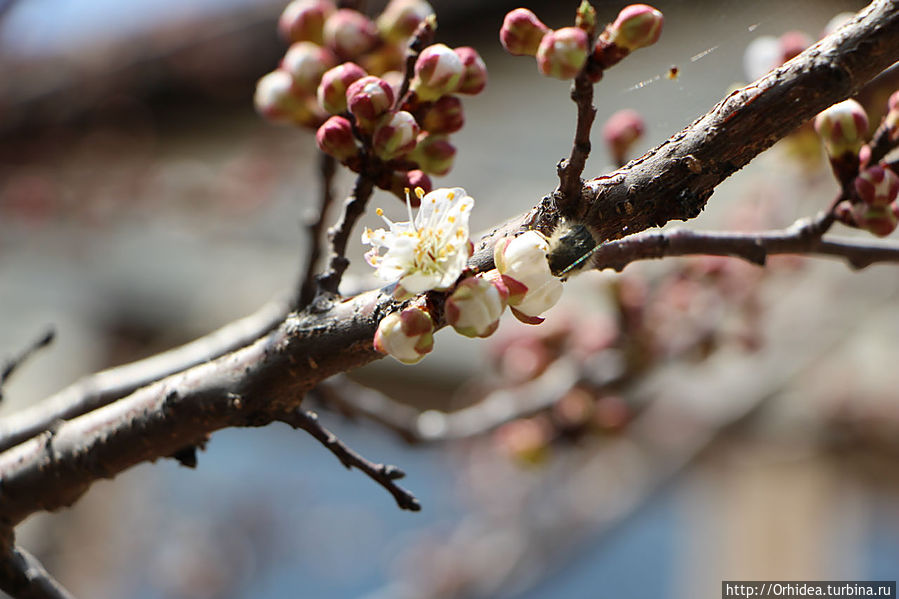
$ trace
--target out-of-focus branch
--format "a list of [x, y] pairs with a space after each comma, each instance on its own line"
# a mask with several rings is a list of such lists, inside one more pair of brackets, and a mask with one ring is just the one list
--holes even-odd
[[324, 229], [330, 207], [334, 202], [333, 181], [336, 170], [336, 160], [330, 155], [320, 152], [319, 156], [320, 190], [320, 204], [318, 212], [311, 220], [307, 228], [309, 237], [307, 250], [306, 263], [297, 301], [296, 307], [301, 309], [310, 304], [314, 298], [317, 288], [315, 276], [318, 263], [321, 256], [322, 233]]
[[172, 374], [213, 359], [253, 342], [282, 322], [288, 311], [287, 301], [275, 300], [266, 304], [254, 314], [228, 324], [216, 331], [180, 347], [125, 365], [104, 370], [85, 377], [54, 395], [35, 405], [0, 419], [0, 451], [4, 451], [40, 433], [48, 430], [57, 422], [71, 419], [108, 404], [131, 393], [137, 389]]
[[0, 371], [0, 402], [3, 398], [3, 386], [16, 370], [36, 352], [52, 343], [55, 337], [55, 331], [51, 328], [30, 344], [17, 355], [9, 359]]
[[305, 430], [335, 455], [347, 469], [356, 468], [390, 492], [401, 509], [420, 512], [421, 506], [415, 496], [394, 482], [405, 477], [405, 473], [395, 466], [373, 463], [351, 449], [338, 439], [334, 434], [323, 427], [315, 413], [300, 409], [296, 409], [279, 419], [294, 428]]
[[0, 589], [17, 599], [75, 599], [72, 595], [49, 574], [35, 557], [20, 547], [10, 544], [0, 558]]

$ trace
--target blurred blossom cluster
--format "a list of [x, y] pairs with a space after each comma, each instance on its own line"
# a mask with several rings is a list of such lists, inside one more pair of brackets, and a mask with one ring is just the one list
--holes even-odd
[[259, 79], [255, 99], [257, 110], [269, 120], [315, 130], [319, 148], [356, 172], [365, 172], [381, 188], [403, 197], [406, 189], [420, 188], [431, 191], [430, 176], [445, 176], [453, 166], [456, 150], [448, 137], [463, 127], [464, 117], [460, 95], [475, 95], [485, 88], [487, 77], [486, 66], [476, 50], [469, 47], [450, 48], [437, 42], [420, 50], [413, 64], [406, 65], [407, 49], [433, 36], [437, 21], [432, 8], [425, 0], [391, 0], [381, 14], [374, 20], [351, 8], [337, 9], [332, 0], [295, 0], [286, 7], [279, 22], [280, 33], [291, 44], [278, 69]]

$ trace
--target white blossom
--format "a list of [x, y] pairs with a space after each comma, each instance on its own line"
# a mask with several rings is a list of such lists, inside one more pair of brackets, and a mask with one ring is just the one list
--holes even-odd
[[527, 288], [523, 296], [513, 293], [508, 303], [528, 317], [537, 317], [557, 303], [562, 293], [562, 283], [558, 278], [552, 275], [547, 258], [549, 244], [545, 236], [536, 231], [528, 231], [512, 239], [504, 240], [495, 247], [494, 260], [498, 271], [505, 277], [510, 278]]
[[413, 220], [411, 207], [407, 201], [409, 221], [394, 222], [385, 217], [379, 208], [378, 212], [390, 229], [365, 229], [361, 241], [373, 247], [365, 256], [367, 262], [376, 269], [377, 276], [384, 281], [398, 281], [400, 287], [408, 294], [416, 294], [433, 289], [444, 290], [450, 288], [460, 275], [471, 253], [468, 220], [474, 201], [462, 188], [441, 188], [424, 195], [421, 189], [417, 187], [416, 192], [421, 199], [421, 206]]

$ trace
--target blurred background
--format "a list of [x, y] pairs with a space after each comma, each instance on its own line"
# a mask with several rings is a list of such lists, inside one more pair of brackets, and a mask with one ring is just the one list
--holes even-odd
[[[193, 471], [166, 459], [98, 483], [72, 510], [30, 518], [19, 530], [20, 539], [78, 598], [446, 598], [719, 597], [721, 580], [896, 580], [899, 555], [898, 393], [899, 277], [894, 266], [874, 266], [856, 274], [834, 260], [780, 258], [765, 271], [734, 261], [695, 259], [629, 266], [622, 275], [590, 272], [570, 281], [562, 302], [539, 328], [505, 320], [495, 338], [473, 341], [445, 331], [437, 335], [435, 352], [413, 369], [382, 359], [309, 398], [327, 426], [371, 460], [397, 464], [424, 507], [419, 514], [400, 512], [388, 494], [357, 472], [347, 472], [315, 441], [283, 426], [216, 432]], [[316, 151], [311, 132], [268, 124], [252, 110], [255, 81], [276, 66], [286, 47], [275, 31], [283, 0], [0, 0], [0, 356], [12, 356], [52, 324], [58, 340], [26, 364], [4, 390], [6, 413], [38, 401], [85, 374], [161, 351], [213, 330], [295, 287], [305, 249], [304, 224], [317, 205]], [[467, 126], [452, 138], [459, 151], [452, 173], [434, 184], [465, 187], [476, 199], [473, 229], [485, 229], [529, 208], [555, 186], [555, 164], [570, 148], [575, 118], [566, 83], [539, 77], [532, 59], [504, 54], [496, 34], [512, 2], [435, 1], [441, 42], [476, 47], [491, 73], [486, 91], [465, 101]], [[692, 122], [746, 77], [743, 54], [754, 39], [800, 30], [815, 40], [833, 15], [865, 5], [848, 1], [658, 1], [667, 19], [661, 41], [610, 70], [597, 88], [598, 124], [587, 174], [597, 176], [612, 168], [597, 129], [616, 110], [634, 107], [648, 124], [635, 156]], [[781, 227], [827, 206], [838, 189], [807, 130], [780, 143], [722, 185], [692, 227], [754, 229]], [[527, 4], [552, 28], [571, 24], [577, 2]], [[879, 122], [892, 81], [864, 95], [872, 124]], [[361, 243], [352, 244], [349, 286], [368, 284]], [[400, 219], [405, 208], [380, 191], [371, 202]], [[612, 20], [624, 2], [600, 2], [600, 22]], [[336, 182], [342, 196], [352, 181], [344, 172]]]

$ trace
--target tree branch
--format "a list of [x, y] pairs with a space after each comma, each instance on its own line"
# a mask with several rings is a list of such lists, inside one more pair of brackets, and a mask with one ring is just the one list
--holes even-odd
[[[54, 510], [72, 503], [98, 478], [110, 478], [137, 463], [171, 455], [185, 447], [200, 443], [212, 432], [228, 426], [262, 425], [277, 420], [300, 404], [304, 393], [329, 376], [363, 365], [381, 356], [372, 349], [372, 337], [381, 317], [396, 306], [392, 299], [371, 291], [343, 302], [329, 302], [316, 312], [293, 313], [253, 343], [148, 384], [110, 404], [67, 421], [0, 454], [0, 523], [12, 527], [34, 511]], [[611, 175], [587, 182], [581, 195], [580, 216], [603, 239], [616, 238], [676, 219], [688, 219], [699, 213], [715, 186], [781, 137], [831, 103], [842, 100], [899, 57], [899, 3], [876, 0], [852, 22], [763, 79], [727, 97], [707, 114], [654, 150]], [[332, 239], [336, 255], [325, 289], [336, 291], [346, 260], [343, 255], [351, 226], [371, 192], [372, 182], [361, 176]], [[506, 232], [527, 223], [552, 228], [559, 214], [546, 203], [525, 217], [511, 221], [478, 243], [481, 257]], [[816, 252], [839, 246], [843, 242], [821, 241]], [[81, 397], [76, 392], [70, 401], [79, 404]]]
[[24, 549], [11, 544], [0, 558], [0, 589], [18, 599], [75, 599], [72, 595], [55, 580], [44, 568], [40, 562]]
[[7, 361], [0, 372], [0, 402], [3, 398], [3, 386], [16, 370], [36, 352], [52, 343], [55, 337], [55, 331], [51, 328], [30, 344], [17, 355]]
[[321, 238], [330, 207], [334, 202], [333, 181], [336, 170], [336, 160], [331, 156], [319, 151], [319, 168], [321, 189], [320, 194], [320, 204], [318, 214], [308, 223], [308, 242], [306, 262], [296, 305], [297, 309], [302, 309], [311, 303], [317, 290], [316, 279], [316, 270], [321, 254], [322, 242]]
[[395, 481], [405, 477], [405, 473], [396, 467], [391, 465], [373, 463], [348, 447], [333, 434], [322, 426], [315, 413], [296, 408], [287, 415], [279, 419], [294, 428], [298, 428], [306, 431], [336, 456], [347, 469], [356, 468], [390, 492], [401, 509], [420, 512], [421, 506], [414, 495], [397, 485]]

